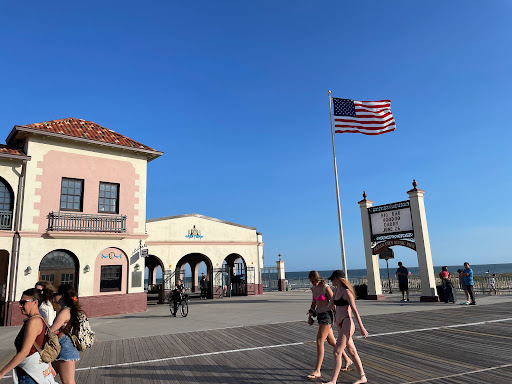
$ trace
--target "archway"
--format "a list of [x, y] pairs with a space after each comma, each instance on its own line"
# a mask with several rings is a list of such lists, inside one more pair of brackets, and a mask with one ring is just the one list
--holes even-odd
[[157, 256], [153, 255], [147, 255], [149, 256], [144, 258], [145, 262], [145, 276], [147, 276], [147, 287], [146, 289], [148, 302], [153, 301], [158, 301], [158, 303], [163, 303], [165, 298], [164, 289], [164, 267], [163, 263]]
[[6, 303], [7, 299], [7, 280], [8, 274], [9, 256], [9, 252], [5, 250], [0, 250], [0, 325], [4, 325]]
[[[207, 268], [205, 273], [208, 284], [207, 298], [213, 298], [212, 284], [213, 276], [213, 265], [209, 257], [200, 253], [191, 253], [182, 257], [178, 262], [175, 270], [173, 284], [175, 284], [177, 278], [183, 279], [184, 283], [190, 282], [190, 287], [189, 287], [193, 297], [199, 297], [198, 280], [198, 274], [199, 266], [204, 264]], [[189, 281], [189, 276], [185, 275], [186, 271], [190, 273], [190, 280]], [[190, 272], [186, 266], [187, 263], [190, 267]]]
[[14, 193], [11, 187], [7, 181], [0, 176], [0, 230], [12, 230], [12, 224], [14, 201]]
[[248, 295], [247, 286], [247, 266], [245, 261], [241, 255], [234, 253], [229, 255], [224, 259], [223, 266], [224, 272], [229, 276], [229, 280], [227, 286], [228, 291], [227, 296], [244, 296]]
[[48, 281], [52, 283], [56, 287], [62, 284], [67, 284], [72, 285], [76, 292], [78, 292], [79, 261], [73, 253], [67, 250], [60, 249], [52, 251], [45, 255], [41, 261], [39, 268], [39, 274], [38, 279]]

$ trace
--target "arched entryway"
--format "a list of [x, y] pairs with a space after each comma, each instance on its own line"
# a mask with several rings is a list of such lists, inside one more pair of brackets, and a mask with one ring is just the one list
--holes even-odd
[[9, 252], [5, 250], [0, 250], [0, 325], [4, 324], [6, 304], [7, 300], [7, 282], [8, 274], [9, 256]]
[[145, 276], [147, 276], [147, 285], [146, 289], [148, 302], [154, 302], [163, 303], [165, 298], [164, 291], [163, 276], [164, 278], [164, 266], [162, 261], [157, 256], [153, 255], [147, 255], [149, 256], [144, 258], [145, 262]]
[[[198, 272], [200, 265], [206, 266], [206, 270], [205, 274], [208, 283], [207, 298], [213, 298], [212, 285], [211, 283], [213, 278], [213, 266], [209, 257], [200, 253], [191, 253], [182, 257], [178, 262], [175, 269], [172, 284], [175, 284], [177, 278], [184, 280], [185, 286], [190, 289], [193, 297], [199, 297], [198, 277]], [[183, 274], [185, 270], [189, 269], [184, 267], [187, 263], [190, 267], [190, 277]]]
[[247, 284], [247, 266], [242, 256], [236, 253], [232, 253], [225, 258], [223, 264], [223, 268], [225, 275], [229, 276], [228, 279], [226, 296], [243, 296], [248, 295]]
[[38, 279], [48, 281], [52, 283], [56, 287], [62, 284], [71, 284], [78, 293], [78, 280], [79, 262], [76, 256], [71, 251], [61, 249], [52, 251], [45, 255], [41, 261], [39, 268], [39, 274]]

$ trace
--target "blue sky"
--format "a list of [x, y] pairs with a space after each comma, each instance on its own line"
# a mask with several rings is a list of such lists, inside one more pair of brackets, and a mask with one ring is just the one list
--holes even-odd
[[[397, 130], [377, 137], [352, 134], [335, 136], [348, 268], [365, 268], [359, 206], [363, 189], [376, 205], [405, 200], [413, 178], [424, 191], [434, 265], [457, 265], [467, 260], [474, 264], [511, 262], [511, 253], [507, 239], [511, 231], [509, 193], [512, 188], [509, 117], [512, 81], [511, 20], [512, 4], [508, 1], [392, 1], [351, 2], [269, 1], [35, 2], [3, 2], [0, 7], [0, 124], [6, 137], [14, 125], [71, 117], [93, 121], [166, 153], [148, 165], [148, 218], [195, 213], [256, 227], [263, 233], [265, 264], [272, 265], [280, 252], [288, 270], [333, 269], [341, 266], [333, 171], [327, 89], [336, 97], [364, 100], [391, 99]], [[395, 254], [409, 266], [417, 265], [415, 252], [395, 246]]]

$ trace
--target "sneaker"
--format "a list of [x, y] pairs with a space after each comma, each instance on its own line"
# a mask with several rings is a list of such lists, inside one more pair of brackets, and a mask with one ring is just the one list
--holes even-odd
[[460, 305], [467, 305], [470, 303], [466, 302], [461, 302]]
[[403, 302], [407, 300], [403, 299], [401, 301]]
[[409, 299], [406, 299], [407, 302], [409, 302]]
[[476, 305], [476, 302], [472, 302], [470, 303], [468, 304], [470, 305]]

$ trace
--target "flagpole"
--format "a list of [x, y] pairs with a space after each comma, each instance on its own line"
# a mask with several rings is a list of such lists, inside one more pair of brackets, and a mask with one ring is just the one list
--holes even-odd
[[345, 250], [343, 236], [342, 218], [341, 214], [340, 203], [337, 166], [335, 149], [334, 138], [333, 119], [331, 90], [328, 91], [329, 101], [330, 117], [331, 129], [331, 133], [333, 154], [334, 168], [335, 182], [337, 202], [338, 214], [339, 225], [340, 243], [342, 263], [343, 270], [345, 273], [345, 278], [349, 279], [348, 278], [346, 263]]

